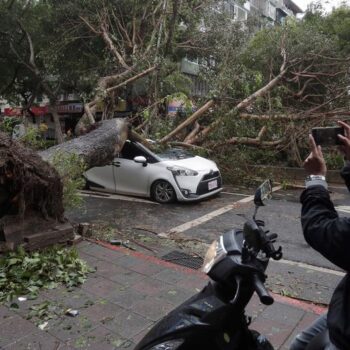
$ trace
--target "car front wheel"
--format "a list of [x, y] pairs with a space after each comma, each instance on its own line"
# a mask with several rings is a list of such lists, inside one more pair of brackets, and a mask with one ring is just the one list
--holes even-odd
[[160, 180], [155, 182], [152, 186], [151, 193], [152, 198], [156, 201], [160, 203], [170, 203], [175, 201], [176, 199], [176, 194], [174, 189], [172, 185], [168, 182], [164, 180]]

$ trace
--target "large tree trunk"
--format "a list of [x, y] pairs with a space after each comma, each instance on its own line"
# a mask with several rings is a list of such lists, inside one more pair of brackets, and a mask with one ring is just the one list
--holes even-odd
[[83, 159], [88, 167], [101, 166], [110, 162], [120, 150], [128, 136], [128, 126], [123, 120], [113, 119], [96, 126], [96, 129], [81, 137], [55, 146], [38, 154], [16, 141], [11, 139], [8, 135], [0, 132], [0, 247], [12, 249], [19, 245], [24, 245], [28, 250], [68, 240], [73, 238], [73, 228], [65, 221], [63, 203], [63, 186], [59, 175], [50, 162], [56, 153], [69, 154], [75, 153]]
[[55, 102], [54, 105], [49, 107], [49, 112], [52, 114], [54, 122], [55, 128], [55, 138], [57, 143], [60, 144], [64, 142], [63, 134], [62, 132], [60, 120], [60, 117], [57, 111], [57, 105]]
[[123, 119], [112, 119], [99, 124], [94, 124], [94, 129], [87, 134], [63, 143], [52, 147], [39, 153], [43, 160], [52, 161], [54, 155], [60, 152], [67, 154], [76, 154], [83, 159], [87, 167], [88, 168], [106, 165], [120, 150], [128, 136], [128, 125]]

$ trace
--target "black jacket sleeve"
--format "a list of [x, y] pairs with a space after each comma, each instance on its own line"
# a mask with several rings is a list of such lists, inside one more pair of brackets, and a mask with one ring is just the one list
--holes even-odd
[[306, 240], [313, 248], [319, 252], [330, 261], [339, 267], [350, 272], [350, 218], [339, 218], [339, 217], [330, 198], [328, 191], [322, 186], [312, 186], [303, 191], [301, 198], [302, 207], [301, 220], [304, 236]]
[[350, 193], [350, 164], [349, 160], [343, 168], [340, 174], [344, 181]]

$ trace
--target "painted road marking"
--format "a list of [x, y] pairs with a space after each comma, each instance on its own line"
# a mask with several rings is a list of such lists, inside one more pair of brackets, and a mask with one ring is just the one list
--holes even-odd
[[[168, 230], [168, 232], [159, 234], [162, 237], [169, 237], [169, 235], [176, 233], [181, 233], [206, 222], [233, 209], [236, 209], [242, 207], [242, 205], [252, 202], [254, 200], [254, 196], [249, 196], [231, 204], [216, 210], [196, 219], [183, 224]], [[283, 187], [281, 186], [277, 186], [272, 189], [273, 193], [279, 190]]]
[[318, 272], [330, 274], [342, 277], [345, 276], [345, 273], [340, 271], [330, 269], [307, 264], [306, 263], [298, 262], [287, 260], [282, 259], [277, 261], [271, 259], [270, 261], [274, 263], [283, 264], [292, 266], [296, 266], [304, 269], [316, 271]]
[[350, 213], [350, 206], [337, 206], [334, 208], [338, 211], [344, 212], [346, 213]]
[[250, 195], [238, 193], [228, 192], [221, 191], [223, 192], [219, 192], [222, 194], [235, 195], [237, 196], [248, 197], [250, 196]]
[[104, 192], [96, 192], [84, 191], [79, 193], [80, 196], [86, 197], [90, 197], [103, 199], [122, 200], [126, 201], [143, 203], [159, 205], [159, 203], [144, 199], [132, 197], [121, 195], [112, 194]]

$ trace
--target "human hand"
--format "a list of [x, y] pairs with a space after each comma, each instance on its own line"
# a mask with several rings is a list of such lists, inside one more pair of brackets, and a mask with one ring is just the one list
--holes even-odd
[[344, 128], [344, 136], [340, 135], [338, 135], [338, 138], [342, 141], [342, 145], [338, 147], [340, 148], [339, 149], [344, 155], [345, 159], [349, 161], [350, 159], [350, 127], [347, 123], [340, 121], [337, 122], [337, 123]]
[[[309, 175], [321, 175], [326, 176], [327, 170], [326, 164], [323, 155], [321, 148], [321, 145], [317, 146], [314, 139], [312, 135], [309, 135], [309, 140], [311, 148], [311, 152], [307, 158], [305, 160], [303, 165], [306, 171]], [[349, 140], [349, 145], [350, 143], [350, 138]], [[350, 151], [350, 146], [349, 149]]]

